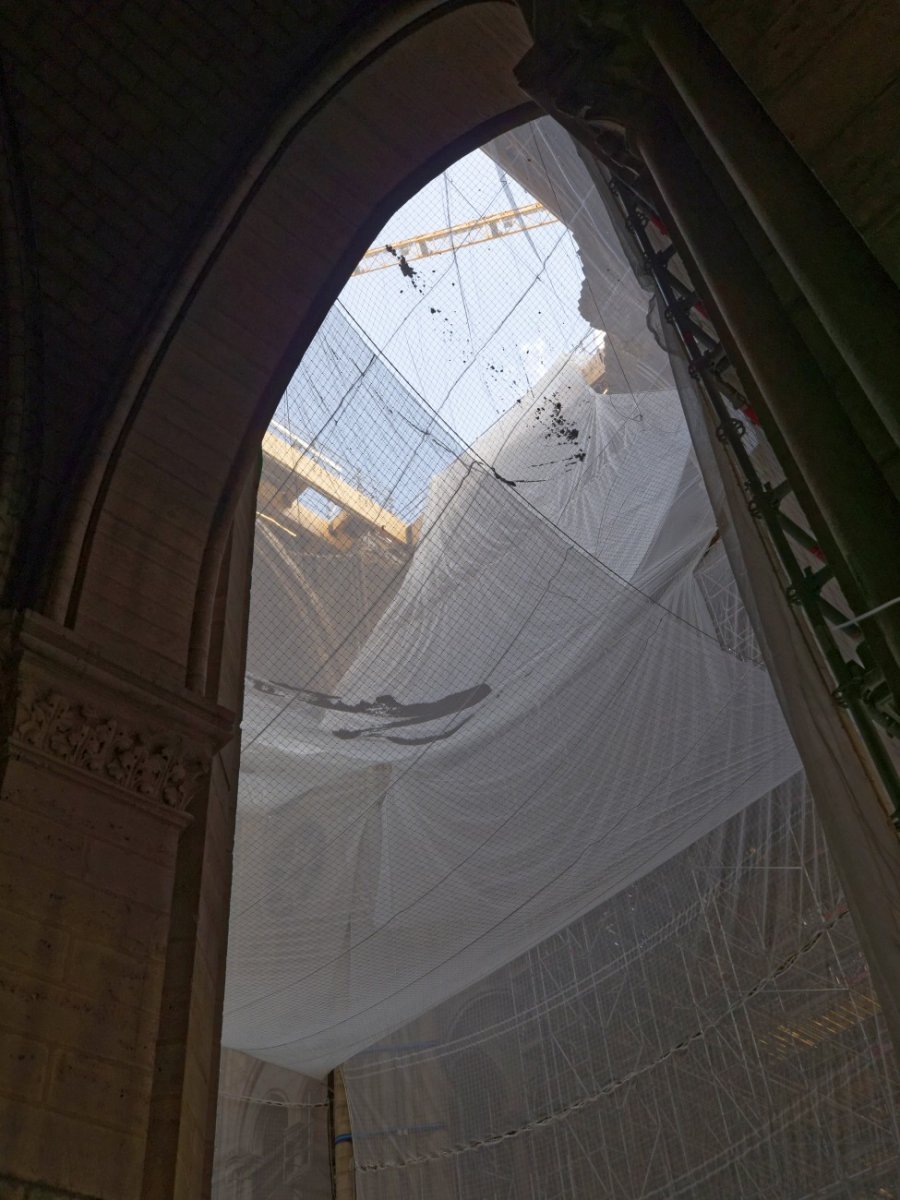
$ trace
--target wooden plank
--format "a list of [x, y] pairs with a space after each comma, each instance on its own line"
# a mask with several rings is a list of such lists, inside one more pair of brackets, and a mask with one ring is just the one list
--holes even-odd
[[377, 529], [396, 542], [405, 546], [410, 542], [406, 524], [388, 510], [317, 463], [310, 454], [296, 449], [270, 433], [265, 433], [263, 440], [263, 452], [272, 460], [289, 471], [294, 478], [318, 492], [371, 527]]

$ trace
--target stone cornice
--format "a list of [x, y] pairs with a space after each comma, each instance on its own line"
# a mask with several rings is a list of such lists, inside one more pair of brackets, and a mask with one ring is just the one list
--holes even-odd
[[213, 756], [237, 731], [235, 715], [186, 691], [177, 691], [146, 680], [103, 659], [74, 634], [37, 615], [30, 613], [4, 619], [3, 721], [5, 757], [25, 758], [127, 797], [143, 806], [174, 817], [188, 812], [192, 802], [206, 786]]

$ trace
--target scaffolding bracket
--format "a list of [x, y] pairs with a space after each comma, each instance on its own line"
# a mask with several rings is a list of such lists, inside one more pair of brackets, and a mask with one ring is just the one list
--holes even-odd
[[[656, 211], [630, 185], [613, 173], [608, 186], [622, 208], [626, 226], [657, 289], [666, 321], [674, 327], [686, 355], [690, 376], [697, 381], [716, 418], [715, 434], [735, 459], [748, 494], [748, 509], [768, 535], [787, 578], [786, 599], [803, 611], [836, 684], [831, 697], [851, 716], [886, 792], [894, 825], [900, 830], [900, 776], [881, 734], [900, 738], [900, 719], [891, 690], [880, 671], [875, 669], [858, 622], [822, 595], [823, 586], [835, 577], [815, 536], [781, 511], [781, 504], [793, 489], [785, 477], [774, 486], [761, 478], [747, 450], [745, 422], [731, 415], [729, 407], [750, 415], [758, 423], [746, 397], [736, 388], [720, 378], [729, 361], [721, 343], [691, 316], [696, 309], [706, 318], [695, 291], [672, 273], [669, 264], [678, 251], [670, 239], [664, 247], [655, 246], [646, 227], [652, 221], [658, 235], [668, 237]], [[814, 570], [797, 559], [795, 544], [821, 561], [822, 566]], [[840, 627], [848, 641], [856, 643], [853, 655], [845, 654], [831, 627]]]

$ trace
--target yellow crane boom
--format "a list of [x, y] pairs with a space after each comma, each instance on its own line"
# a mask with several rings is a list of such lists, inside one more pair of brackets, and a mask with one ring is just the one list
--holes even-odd
[[374, 247], [368, 251], [352, 274], [355, 276], [400, 265], [401, 261], [410, 262], [463, 248], [557, 222], [558, 218], [539, 202], [535, 202], [521, 207], [503, 211], [421, 235]]

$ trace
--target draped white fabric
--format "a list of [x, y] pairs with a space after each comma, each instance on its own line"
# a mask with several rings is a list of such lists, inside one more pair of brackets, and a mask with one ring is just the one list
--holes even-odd
[[[485, 337], [475, 279], [458, 262], [413, 281], [384, 342], [368, 340], [339, 303], [327, 317], [286, 394], [275, 433], [409, 524], [408, 545], [339, 513], [331, 540], [304, 536], [277, 507], [294, 497], [327, 523], [338, 510], [309, 491], [301, 469], [260, 494], [223, 1041], [224, 1059], [215, 1196], [328, 1194], [326, 1086], [311, 1078], [342, 1062], [352, 1117], [356, 1193], [365, 1200], [499, 1200], [836, 1197], [898, 1195], [896, 1077], [878, 1001], [741, 594], [766, 607], [766, 655], [778, 639], [781, 693], [815, 756], [811, 779], [819, 804], [839, 809], [854, 761], [809, 669], [737, 487], [710, 464], [716, 446], [685, 370], [673, 360], [716, 507], [712, 513], [666, 355], [647, 326], [648, 296], [580, 152], [561, 128], [544, 118], [489, 143], [509, 206], [515, 179], [571, 229], [584, 272], [558, 226], [513, 238], [509, 314], [531, 288], [555, 304], [562, 279], [545, 273], [560, 245], [569, 254], [568, 302], [577, 316], [566, 352], [471, 445], [461, 379], [509, 365], [510, 339]], [[418, 392], [390, 361], [396, 332], [418, 311]], [[427, 229], [450, 224], [447, 180], [442, 201]], [[769, 452], [749, 429], [748, 450]]]
[[[696, 572], [716, 530], [674, 390], [630, 395], [598, 395], [584, 380], [585, 350], [560, 363], [473, 446], [433, 477], [417, 542], [395, 594], [331, 692], [309, 684], [298, 656], [248, 692], [224, 1042], [266, 1059], [316, 1076], [519, 954], [650, 870], [797, 771], [797, 759], [764, 669], [719, 638]], [[342, 601], [361, 620], [372, 604], [361, 588]]]

